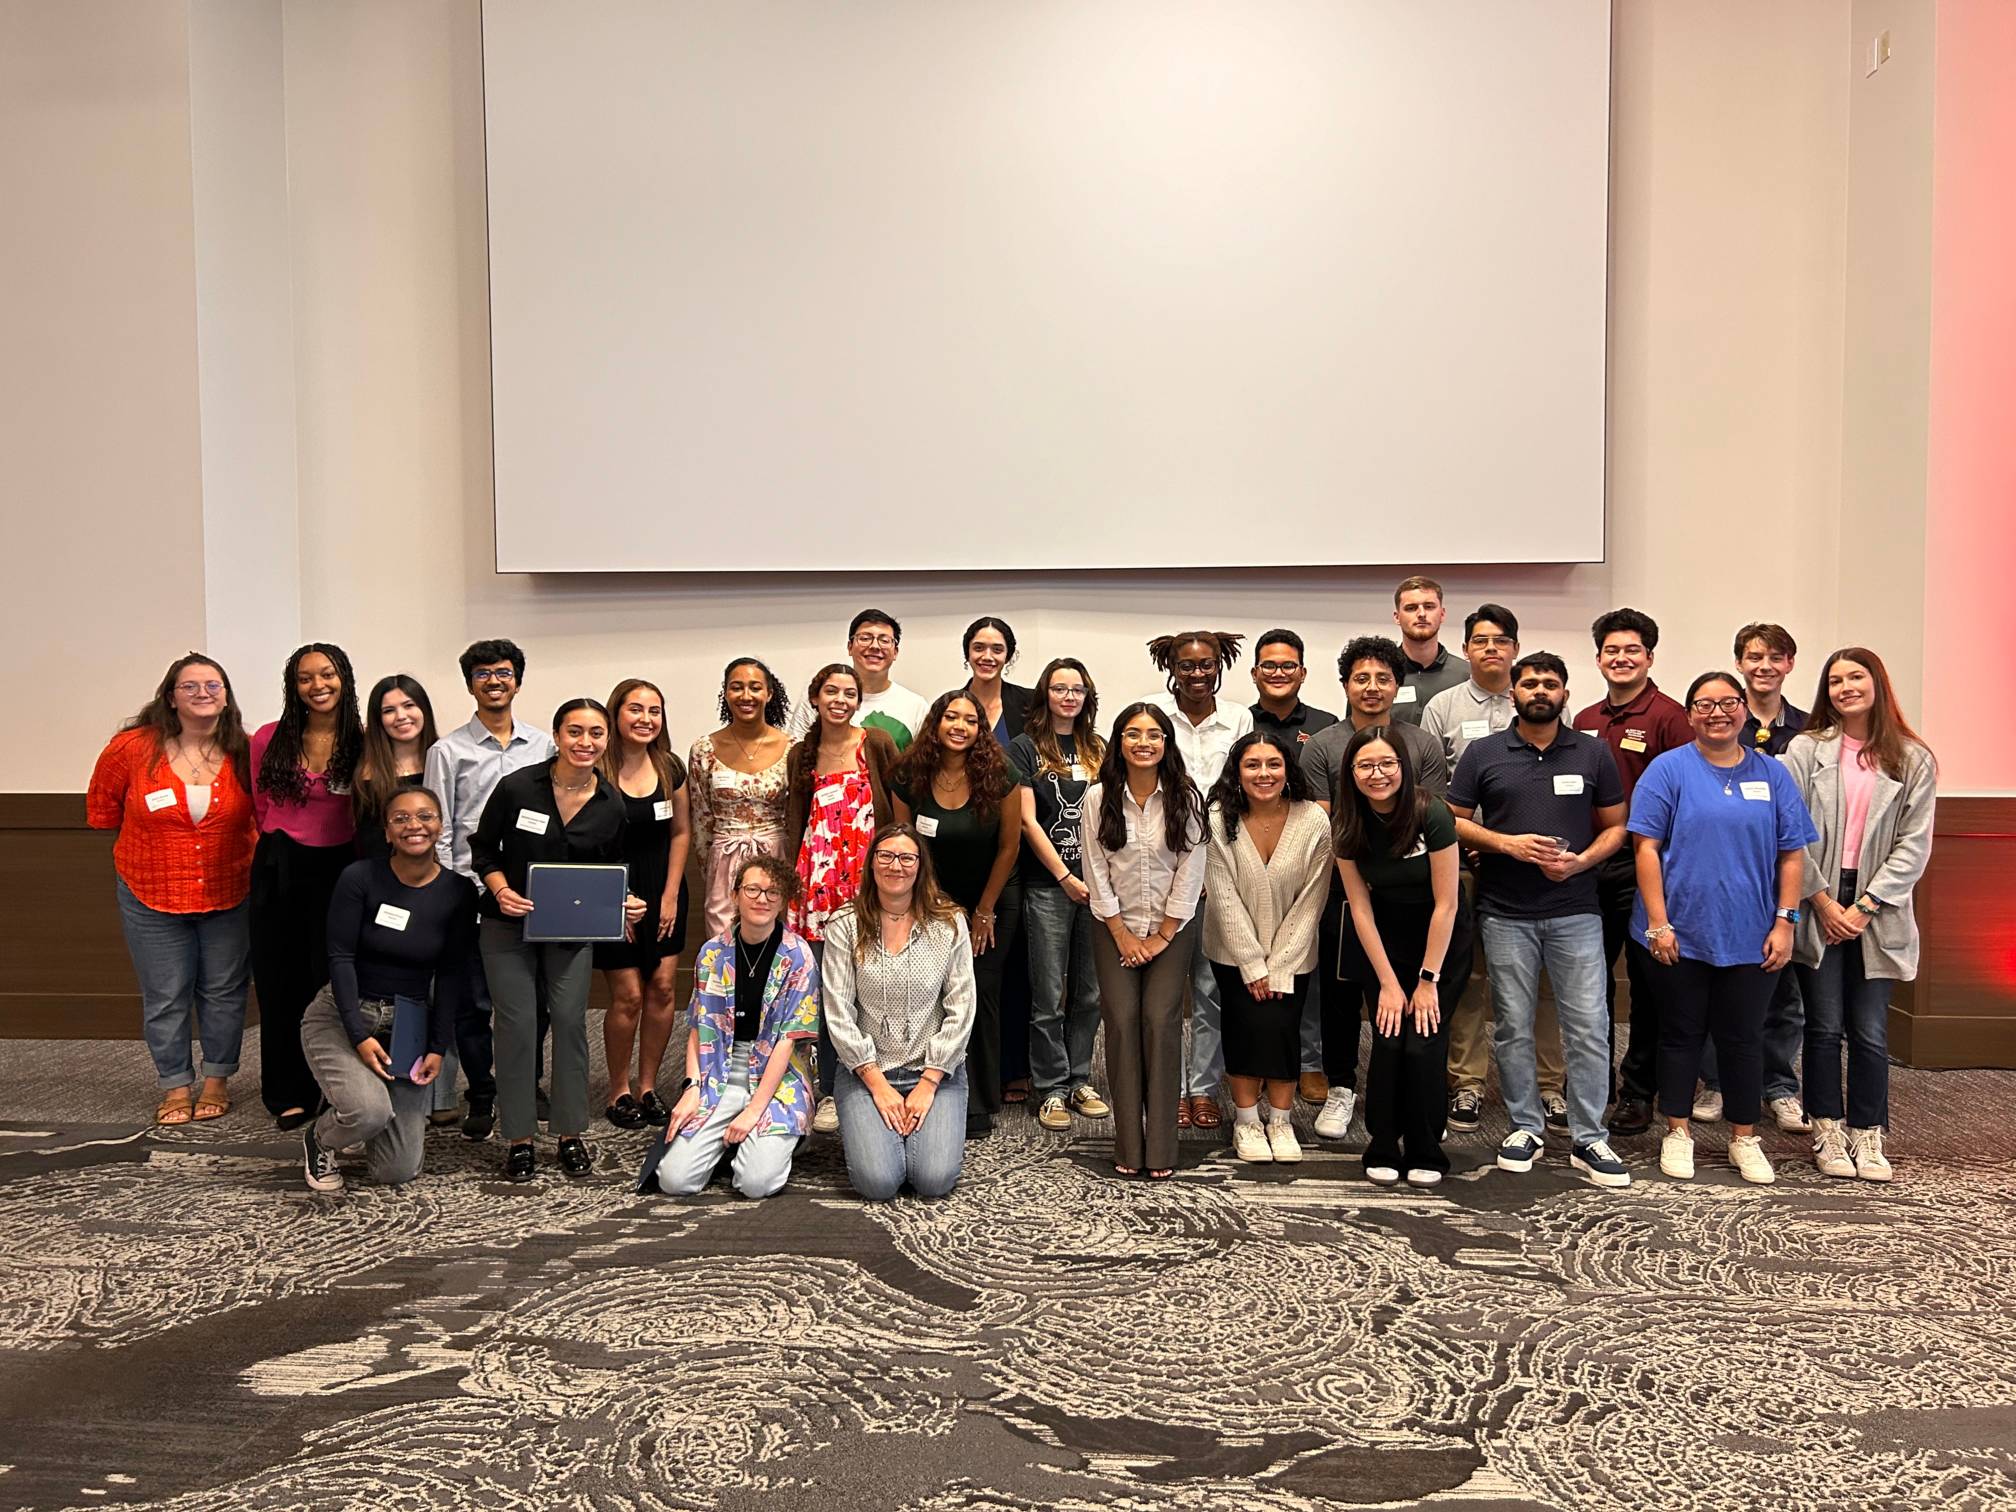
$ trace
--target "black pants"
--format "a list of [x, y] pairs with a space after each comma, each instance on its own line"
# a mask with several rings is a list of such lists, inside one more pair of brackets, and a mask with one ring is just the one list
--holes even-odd
[[1683, 957], [1665, 971], [1660, 1003], [1659, 1110], [1669, 1118], [1690, 1118], [1704, 1040], [1713, 1037], [1720, 1069], [1726, 1119], [1733, 1125], [1754, 1125], [1762, 1107], [1762, 1025], [1778, 979], [1759, 965], [1716, 966]]
[[[1002, 1106], [1003, 1069], [1001, 1000], [1009, 954], [1020, 947], [1022, 899], [1019, 881], [1012, 877], [995, 904], [995, 940], [992, 947], [974, 960], [976, 984], [976, 1016], [968, 1048], [968, 1127], [984, 1126]], [[1026, 1014], [1025, 1010], [1023, 1058], [1026, 1066]]]
[[1340, 949], [1343, 931], [1352, 928], [1345, 905], [1346, 895], [1333, 865], [1330, 869], [1329, 888], [1319, 928], [1318, 1003], [1324, 1075], [1333, 1088], [1349, 1090], [1356, 1086], [1361, 1030], [1359, 985], [1339, 977], [1340, 959], [1347, 961], [1358, 959], [1358, 951]]
[[[1004, 964], [1000, 1013], [1001, 1073], [1002, 1085], [1030, 1079], [1029, 1045], [1032, 996], [1027, 937], [1022, 927], [1023, 911], [1019, 878], [1011, 889], [1004, 889], [1003, 901], [997, 905], [997, 920], [1012, 931]], [[1002, 910], [1011, 906], [1015, 911], [1012, 922]]]
[[[1361, 989], [1365, 1014], [1373, 1029], [1371, 1056], [1367, 1070], [1365, 1112], [1369, 1141], [1363, 1157], [1365, 1166], [1447, 1171], [1450, 1165], [1442, 1149], [1447, 1105], [1447, 1025], [1471, 979], [1465, 968], [1473, 956], [1474, 928], [1468, 905], [1460, 906], [1445, 957], [1440, 1016], [1432, 1034], [1418, 1032], [1412, 1012], [1404, 1013], [1397, 1034], [1381, 1035], [1377, 1025], [1378, 986], [1374, 983]], [[1379, 910], [1375, 895], [1375, 916], [1384, 950], [1399, 982], [1411, 995], [1423, 962], [1431, 910]]]
[[320, 1106], [321, 1094], [300, 1044], [300, 1027], [305, 1011], [328, 979], [327, 920], [331, 898], [341, 871], [357, 858], [352, 844], [311, 848], [278, 831], [262, 834], [255, 847], [250, 886], [251, 970], [260, 1013], [261, 1095], [267, 1110], [276, 1116], [292, 1108], [312, 1110]]

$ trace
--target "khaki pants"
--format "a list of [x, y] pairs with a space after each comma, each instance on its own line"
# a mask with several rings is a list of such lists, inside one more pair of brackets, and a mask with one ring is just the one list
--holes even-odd
[[[1448, 1017], [1448, 1083], [1451, 1094], [1467, 1090], [1483, 1095], [1492, 1053], [1490, 997], [1486, 980], [1473, 982]], [[1543, 1097], [1562, 1097], [1565, 1081], [1560, 1033], [1551, 983], [1543, 981], [1535, 1029], [1539, 1089]], [[1476, 946], [1469, 964], [1474, 976], [1485, 978], [1482, 946]], [[1461, 876], [1466, 898], [1474, 903], [1475, 875], [1466, 869]]]

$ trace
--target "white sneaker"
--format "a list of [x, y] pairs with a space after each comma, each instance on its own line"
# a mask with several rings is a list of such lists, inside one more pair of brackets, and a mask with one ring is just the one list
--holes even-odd
[[1274, 1157], [1267, 1133], [1258, 1122], [1250, 1123], [1238, 1121], [1235, 1116], [1233, 1128], [1233, 1146], [1236, 1157], [1249, 1163], [1271, 1163]]
[[1789, 1095], [1769, 1100], [1768, 1108], [1781, 1132], [1806, 1133], [1811, 1131], [1812, 1125], [1798, 1096]]
[[1847, 1132], [1847, 1151], [1854, 1163], [1855, 1174], [1862, 1179], [1885, 1182], [1892, 1180], [1893, 1170], [1882, 1149], [1883, 1130], [1879, 1127], [1863, 1128], [1850, 1127]]
[[1824, 1174], [1839, 1178], [1854, 1178], [1858, 1172], [1855, 1163], [1848, 1153], [1845, 1130], [1839, 1119], [1815, 1117], [1812, 1121], [1814, 1155], [1816, 1167]]
[[839, 1125], [837, 1099], [831, 1097], [821, 1098], [817, 1105], [811, 1125], [813, 1132], [826, 1133], [837, 1132]]
[[1314, 1123], [1314, 1131], [1319, 1138], [1337, 1140], [1345, 1138], [1355, 1114], [1356, 1094], [1354, 1090], [1333, 1085]]
[[1676, 1179], [1689, 1180], [1695, 1176], [1694, 1141], [1686, 1129], [1670, 1129], [1661, 1141], [1660, 1156], [1660, 1169], [1666, 1176]]
[[1708, 1122], [1720, 1121], [1724, 1113], [1724, 1099], [1721, 1091], [1703, 1087], [1698, 1090], [1691, 1112], [1693, 1121]]
[[1775, 1172], [1763, 1151], [1760, 1138], [1754, 1134], [1749, 1136], [1732, 1136], [1729, 1147], [1729, 1159], [1745, 1180], [1757, 1184], [1770, 1184], [1775, 1182]]
[[1409, 1168], [1406, 1173], [1406, 1179], [1409, 1185], [1418, 1188], [1431, 1188], [1440, 1184], [1443, 1178], [1443, 1172], [1432, 1168]]
[[1388, 1166], [1367, 1166], [1365, 1172], [1368, 1180], [1377, 1186], [1388, 1187], [1397, 1185], [1401, 1179], [1401, 1172], [1396, 1168]]
[[1293, 1129], [1292, 1122], [1285, 1118], [1267, 1120], [1267, 1137], [1273, 1158], [1276, 1162], [1287, 1163], [1299, 1162], [1304, 1156]]

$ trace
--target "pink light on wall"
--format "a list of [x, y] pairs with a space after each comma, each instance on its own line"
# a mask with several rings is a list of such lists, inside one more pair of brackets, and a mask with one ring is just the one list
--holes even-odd
[[2006, 616], [2016, 584], [2016, 192], [2016, 87], [2016, 5], [2004, 0], [1939, 0], [1936, 19], [1931, 347], [1925, 578], [1926, 647], [1922, 729], [1941, 760], [1943, 791], [2016, 791], [2016, 701], [1982, 691], [2007, 685]]

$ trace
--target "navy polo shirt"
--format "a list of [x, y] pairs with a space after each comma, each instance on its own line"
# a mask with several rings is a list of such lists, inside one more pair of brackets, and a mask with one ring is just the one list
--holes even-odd
[[[1552, 744], [1543, 750], [1522, 739], [1517, 725], [1471, 741], [1459, 761], [1447, 795], [1450, 806], [1472, 810], [1476, 821], [1500, 834], [1546, 834], [1561, 837], [1572, 851], [1586, 850], [1596, 837], [1595, 809], [1622, 805], [1626, 798], [1616, 762], [1607, 744], [1600, 737], [1560, 725]], [[1600, 913], [1596, 871], [1586, 870], [1560, 883], [1552, 880], [1535, 864], [1488, 852], [1478, 864], [1477, 912], [1518, 919], [1545, 919]]]
[[1804, 730], [1808, 715], [1782, 699], [1779, 718], [1767, 727], [1746, 706], [1746, 720], [1739, 739], [1740, 748], [1774, 756], [1783, 755], [1793, 737]]

